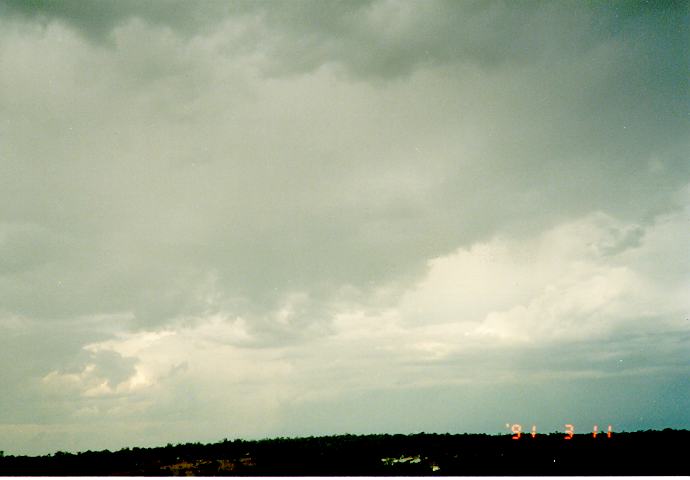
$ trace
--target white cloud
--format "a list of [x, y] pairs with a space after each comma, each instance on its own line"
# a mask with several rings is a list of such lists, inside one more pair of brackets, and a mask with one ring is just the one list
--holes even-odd
[[[50, 372], [43, 380], [48, 386], [64, 388], [67, 396], [77, 387], [85, 403], [73, 415], [80, 416], [99, 405], [88, 398], [118, 395], [108, 415], [127, 419], [126, 405], [133, 399], [144, 400], [145, 416], [158, 410], [184, 409], [186, 422], [201, 422], [220, 438], [222, 431], [213, 427], [212, 413], [230, 410], [252, 416], [261, 411], [261, 425], [269, 431], [280, 431], [285, 419], [276, 413], [290, 406], [328, 402], [360, 392], [406, 388], [420, 389], [439, 386], [501, 384], [514, 377], [530, 382], [558, 379], [598, 379], [642, 374], [660, 370], [676, 353], [666, 341], [689, 329], [681, 315], [689, 309], [688, 301], [676, 295], [677, 284], [661, 291], [654, 289], [648, 266], [669, 253], [664, 249], [687, 220], [683, 212], [659, 218], [634, 242], [623, 245], [620, 241], [640, 226], [597, 213], [561, 225], [534, 236], [517, 239], [495, 238], [429, 261], [427, 275], [384, 310], [340, 310], [333, 314], [330, 334], [296, 344], [258, 345], [242, 319], [216, 315], [199, 319], [182, 328], [125, 334], [84, 347], [94, 354], [109, 352], [137, 361], [129, 377], [113, 387], [92, 362], [76, 373]], [[631, 360], [637, 352], [619, 341], [618, 337], [656, 342], [660, 349], [642, 365]], [[204, 392], [203, 398], [194, 396], [182, 408], [171, 403], [179, 389]], [[276, 313], [279, 322], [289, 322], [291, 311], [301, 298], [293, 295]], [[506, 355], [533, 357], [531, 363], [507, 362]], [[256, 435], [257, 429], [238, 425], [240, 435]], [[549, 355], [558, 355], [558, 361], [549, 361]]]

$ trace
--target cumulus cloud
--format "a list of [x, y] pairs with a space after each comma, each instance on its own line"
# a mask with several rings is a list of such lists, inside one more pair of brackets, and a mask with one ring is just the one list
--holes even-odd
[[[204, 424], [207, 439], [221, 437], [230, 424], [237, 435], [256, 436], [264, 429], [282, 432], [292, 421], [283, 416], [285, 411], [301, 411], [312, 406], [382, 390], [423, 390], [443, 387], [489, 389], [526, 384], [532, 387], [566, 381], [593, 382], [643, 378], [647, 375], [683, 375], [690, 360], [690, 338], [687, 325], [687, 277], [678, 276], [661, 287], [654, 277], [664, 268], [648, 269], [659, 260], [674, 252], [667, 249], [687, 223], [687, 211], [663, 216], [639, 233], [640, 226], [597, 213], [559, 225], [540, 234], [520, 239], [493, 238], [430, 261], [425, 275], [385, 309], [340, 311], [333, 318], [330, 333], [305, 345], [285, 344], [258, 347], [243, 318], [204, 317], [186, 328], [124, 334], [83, 347], [90, 354], [79, 371], [67, 372], [52, 371], [42, 379], [44, 389], [59, 389], [65, 398], [78, 398], [73, 417], [78, 419], [90, 411], [94, 420], [104, 415], [102, 397], [109, 397], [109, 414], [125, 422], [135, 422], [126, 406], [139, 403], [143, 418], [159, 418], [163, 411], [187, 425]], [[365, 431], [371, 413], [390, 418], [390, 414], [374, 403], [371, 412], [342, 426], [336, 417], [328, 423], [332, 428]], [[580, 416], [593, 407], [592, 400], [582, 396], [577, 409], [566, 414]], [[625, 242], [632, 232], [637, 232], [636, 242]], [[314, 425], [305, 425], [298, 432], [307, 434]], [[482, 414], [489, 418], [498, 412], [487, 409]], [[186, 391], [184, 403], [177, 404], [181, 391]]]

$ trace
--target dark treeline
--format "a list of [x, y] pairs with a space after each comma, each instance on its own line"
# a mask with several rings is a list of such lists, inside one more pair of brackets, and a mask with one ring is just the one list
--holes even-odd
[[546, 475], [684, 475], [690, 473], [690, 430], [666, 430], [615, 434], [610, 439], [603, 435], [577, 435], [566, 441], [563, 433], [524, 435], [516, 441], [509, 435], [458, 434], [364, 435], [344, 435], [298, 438], [278, 438], [253, 441], [226, 440], [213, 444], [189, 443], [153, 448], [127, 448], [116, 451], [90, 451], [74, 454], [62, 452], [44, 456], [0, 456], [0, 475], [22, 476], [27, 475], [144, 475], [148, 476], [173, 475], [231, 475], [254, 476], [297, 475], [490, 475], [495, 476]]

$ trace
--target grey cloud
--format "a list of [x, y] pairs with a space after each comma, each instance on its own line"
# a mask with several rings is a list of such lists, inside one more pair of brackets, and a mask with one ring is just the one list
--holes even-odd
[[33, 0], [29, 1], [3, 0], [0, 4], [0, 12], [47, 23], [55, 18], [76, 27], [90, 39], [102, 42], [106, 41], [113, 28], [133, 18], [138, 18], [157, 25], [174, 27], [191, 33], [238, 9], [239, 4], [227, 2], [211, 1], [204, 2], [203, 9], [198, 4], [177, 0], [145, 1], [127, 0], [103, 0], [86, 3], [72, 0], [65, 0], [57, 2], [47, 0]]
[[0, 271], [9, 274], [16, 274], [37, 268], [41, 265], [56, 258], [65, 245], [64, 239], [55, 236], [40, 225], [24, 224], [2, 224], [0, 228]]
[[[513, 65], [536, 60], [553, 59], [586, 51], [609, 39], [631, 34], [643, 36], [658, 42], [661, 31], [677, 54], [683, 50], [683, 27], [688, 21], [681, 2], [650, 3], [611, 2], [607, 3], [557, 2], [522, 2], [518, 5], [495, 1], [469, 1], [460, 3], [446, 0], [403, 2], [372, 1], [326, 2], [307, 0], [292, 2], [226, 2], [210, 1], [194, 3], [175, 0], [157, 1], [102, 1], [85, 4], [68, 0], [57, 2], [42, 1], [20, 2], [5, 0], [0, 5], [9, 13], [47, 20], [55, 18], [73, 25], [94, 39], [106, 39], [115, 27], [135, 18], [190, 35], [208, 32], [233, 15], [253, 18], [263, 25], [263, 38], [253, 38], [253, 48], [268, 50], [272, 72], [308, 72], [330, 62], [340, 62], [357, 74], [391, 77], [410, 73], [419, 66], [458, 61], [468, 61], [489, 67], [508, 62]], [[655, 31], [646, 30], [649, 24], [655, 24]]]
[[[215, 51], [185, 44], [185, 37], [134, 23], [122, 23], [115, 52], [79, 46], [50, 73], [65, 100], [43, 89], [48, 108], [33, 114], [47, 122], [43, 141], [21, 144], [31, 131], [15, 119], [4, 128], [18, 141], [4, 166], [6, 216], [23, 210], [39, 225], [49, 221], [56, 235], [69, 235], [67, 252], [24, 283], [45, 292], [45, 307], [32, 301], [30, 291], [15, 284], [6, 303], [25, 313], [67, 315], [134, 310], [145, 325], [165, 321], [171, 316], [228, 307], [265, 314], [279, 305], [290, 291], [313, 291], [315, 317], [326, 313], [318, 304], [348, 285], [364, 291], [380, 282], [409, 281], [422, 271], [426, 259], [489, 235], [496, 229], [539, 229], [560, 217], [598, 209], [618, 215], [650, 218], [669, 207], [669, 198], [689, 177], [677, 110], [681, 80], [672, 60], [678, 46], [659, 18], [644, 24], [644, 15], [628, 19], [646, 35], [659, 34], [660, 42], [644, 42], [644, 36], [622, 28], [615, 40], [595, 33], [583, 40], [588, 48], [572, 50], [549, 62], [510, 60], [521, 66], [514, 72], [495, 68], [487, 72], [465, 65], [434, 69], [396, 84], [384, 95], [385, 84], [361, 85], [327, 74], [269, 80], [253, 90], [247, 86], [252, 73], [227, 73]], [[570, 16], [537, 4], [513, 12], [507, 5], [478, 3], [455, 7], [451, 4], [424, 4], [422, 12], [461, 31], [478, 14], [523, 28], [521, 17], [533, 15], [538, 26], [566, 21]], [[298, 38], [301, 14], [313, 7], [307, 3], [265, 11], [267, 24]], [[371, 15], [373, 10], [398, 4], [342, 4], [315, 9], [324, 20], [313, 25], [347, 22], [348, 15]], [[351, 42], [358, 32], [334, 28], [333, 43]], [[586, 25], [598, 14], [578, 5], [573, 15]], [[211, 283], [222, 298], [210, 305], [201, 291]], [[20, 98], [4, 107], [16, 115], [29, 101]], [[342, 83], [309, 90], [308, 84], [321, 78]], [[404, 28], [417, 28], [418, 16], [410, 5], [410, 10]], [[325, 56], [347, 63], [347, 55], [338, 57], [338, 48]], [[79, 108], [58, 117], [68, 101]], [[74, 81], [83, 81], [86, 89], [74, 89]], [[649, 168], [654, 157], [662, 169]], [[80, 267], [62, 270], [61, 263]]]
[[302, 73], [315, 70], [327, 64], [339, 64], [356, 77], [363, 76], [372, 79], [389, 79], [409, 75], [418, 69], [447, 64], [464, 63], [490, 69], [536, 63], [556, 62], [563, 58], [587, 54], [603, 43], [634, 36], [652, 44], [670, 46], [672, 50], [664, 61], [683, 62], [684, 40], [682, 33], [687, 24], [687, 14], [678, 3], [635, 5], [628, 2], [593, 3], [571, 2], [522, 2], [518, 5], [504, 2], [484, 1], [455, 2], [446, 0], [433, 1], [393, 2], [384, 1], [336, 2], [302, 1], [288, 4], [254, 3], [244, 12], [251, 12], [264, 23], [265, 34], [255, 47], [268, 55], [268, 72], [273, 74]]
[[[91, 357], [81, 348], [125, 332], [189, 328], [218, 314], [226, 324], [241, 316], [250, 338], [219, 338], [228, 351], [312, 347], [333, 334], [333, 317], [352, 310], [385, 311], [427, 272], [429, 260], [495, 237], [524, 238], [595, 211], [623, 220], [630, 228], [613, 231], [593, 247], [603, 264], [635, 268], [658, 289], [678, 290], [687, 274], [680, 222], [662, 226], [667, 214], [684, 209], [690, 172], [685, 105], [687, 86], [687, 13], [682, 3], [490, 2], [17, 2], [5, 1], [0, 6], [0, 355], [11, 367], [0, 374], [16, 391], [0, 395], [5, 415], [30, 420], [22, 402], [39, 404], [41, 421], [56, 418], [37, 384], [49, 371], [78, 372]], [[621, 337], [620, 347], [631, 363], [674, 369], [686, 344], [674, 345], [660, 331], [658, 356], [634, 355], [645, 337]], [[99, 375], [116, 385], [132, 371], [131, 359], [99, 356]], [[581, 367], [587, 356], [586, 345], [564, 357], [564, 369]], [[657, 227], [665, 232], [658, 250], [645, 253], [644, 246]], [[678, 312], [647, 311], [650, 325]], [[70, 417], [69, 399], [63, 399], [58, 415]], [[541, 361], [556, 352], [545, 348], [532, 353]], [[414, 321], [434, 323], [431, 311]], [[637, 329], [639, 319], [616, 319]], [[525, 371], [539, 368], [525, 359]]]
[[135, 367], [136, 359], [132, 358], [125, 358], [116, 352], [108, 351], [99, 351], [92, 354], [89, 361], [94, 363], [96, 367], [93, 374], [100, 379], [104, 379], [110, 389], [115, 389], [121, 384], [130, 378], [135, 372]]
[[[56, 421], [56, 411], [61, 418], [69, 417], [76, 400], [72, 395], [69, 401], [64, 401], [64, 395], [70, 392], [62, 391], [57, 401], [53, 396], [47, 397], [41, 381], [44, 376], [56, 368], [79, 370], [83, 363], [85, 352], [81, 349], [84, 345], [111, 337], [113, 325], [105, 325], [81, 320], [59, 321], [53, 318], [46, 319], [42, 317], [38, 320], [30, 319], [17, 319], [9, 325], [5, 322], [0, 323], [0, 363], [4, 366], [0, 371], [0, 382], [7, 387], [0, 392], [0, 418], [3, 425], [50, 423]], [[5, 320], [9, 314], [4, 310], [0, 315], [0, 319]]]

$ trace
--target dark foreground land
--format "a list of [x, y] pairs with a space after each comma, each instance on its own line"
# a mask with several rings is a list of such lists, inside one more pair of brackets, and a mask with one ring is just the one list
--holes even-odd
[[0, 475], [22, 476], [27, 475], [143, 475], [147, 476], [192, 475], [237, 475], [241, 476], [310, 475], [328, 476], [377, 475], [490, 475], [494, 476], [545, 475], [690, 475], [690, 430], [666, 430], [615, 434], [610, 439], [603, 435], [577, 435], [566, 441], [563, 434], [539, 434], [533, 438], [528, 434], [515, 441], [508, 435], [455, 434], [369, 435], [345, 435], [288, 439], [282, 438], [253, 441], [227, 440], [213, 444], [182, 444], [156, 448], [139, 448], [71, 454], [62, 452], [40, 457], [14, 456], [0, 457]]

